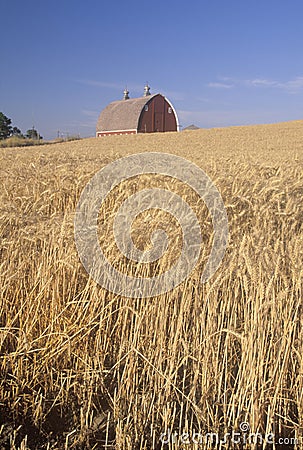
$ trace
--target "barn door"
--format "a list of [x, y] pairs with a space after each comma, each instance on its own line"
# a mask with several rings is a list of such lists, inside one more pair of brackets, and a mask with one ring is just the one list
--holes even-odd
[[161, 112], [155, 112], [154, 123], [154, 131], [157, 132], [163, 132], [164, 130], [164, 114]]

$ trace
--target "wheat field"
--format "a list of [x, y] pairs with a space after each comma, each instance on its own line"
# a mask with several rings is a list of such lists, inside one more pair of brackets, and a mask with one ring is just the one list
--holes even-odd
[[[221, 437], [233, 430], [244, 431], [243, 423], [248, 425], [249, 431], [263, 436], [274, 434], [276, 443], [257, 442], [252, 444], [225, 442], [222, 437], [215, 448], [299, 448], [303, 434], [303, 336], [302, 332], [303, 188], [303, 120], [278, 124], [191, 131], [175, 133], [95, 138], [43, 146], [1, 149], [1, 164], [0, 379], [0, 449], [113, 449], [130, 450], [211, 448], [211, 443], [195, 443], [190, 434], [215, 433]], [[123, 183], [105, 201], [99, 216], [99, 238], [108, 258], [123, 272], [149, 276], [167, 269], [178, 253], [182, 236], [178, 224], [159, 211], [134, 223], [134, 239], [138, 246], [148, 245], [149, 230], [160, 224], [166, 228], [172, 242], [165, 258], [153, 265], [133, 265], [120, 255], [111, 233], [111, 225], [117, 206], [133, 192], [146, 186], [162, 185], [182, 196], [194, 209], [201, 225], [204, 246], [197, 267], [183, 283], [171, 291], [153, 298], [131, 299], [107, 292], [89, 277], [81, 264], [75, 245], [73, 223], [76, 205], [84, 186], [98, 170], [120, 157], [141, 152], [165, 152], [182, 156], [198, 165], [209, 175], [221, 193], [229, 220], [229, 242], [223, 261], [208, 283], [200, 284], [200, 275], [210, 250], [213, 229], [207, 208], [190, 189], [173, 179], [143, 177]]]

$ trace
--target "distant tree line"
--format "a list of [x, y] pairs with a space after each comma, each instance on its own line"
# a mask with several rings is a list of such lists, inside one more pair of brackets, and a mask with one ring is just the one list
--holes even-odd
[[43, 139], [43, 138], [33, 126], [31, 129], [27, 130], [25, 134], [22, 134], [21, 130], [15, 126], [12, 126], [12, 121], [1, 112], [0, 113], [0, 140], [3, 140], [13, 136], [22, 138], [26, 139], [39, 140]]

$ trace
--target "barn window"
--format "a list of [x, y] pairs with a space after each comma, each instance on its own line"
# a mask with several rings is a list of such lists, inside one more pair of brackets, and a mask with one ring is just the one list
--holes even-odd
[[172, 112], [172, 108], [170, 107], [168, 107], [168, 113], [171, 114]]
[[149, 108], [148, 105], [145, 105], [144, 110], [147, 112]]

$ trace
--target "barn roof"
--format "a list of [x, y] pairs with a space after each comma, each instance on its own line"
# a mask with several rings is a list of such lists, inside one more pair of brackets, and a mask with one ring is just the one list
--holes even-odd
[[97, 124], [97, 132], [103, 131], [122, 130], [136, 130], [138, 126], [138, 123], [141, 112], [146, 103], [147, 103], [158, 94], [146, 96], [130, 99], [125, 100], [115, 101], [109, 104], [100, 114]]
[[198, 130], [199, 128], [199, 127], [193, 124], [188, 126], [184, 128], [183, 127], [183, 131], [192, 130]]

